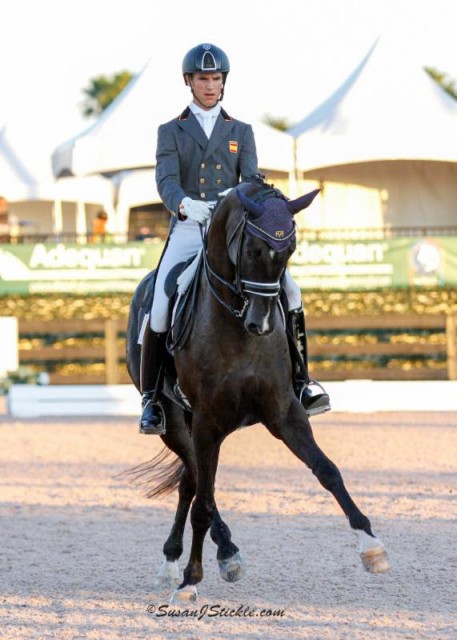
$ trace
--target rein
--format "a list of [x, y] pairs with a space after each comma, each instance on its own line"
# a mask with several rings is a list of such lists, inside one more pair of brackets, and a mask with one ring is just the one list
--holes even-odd
[[[245, 313], [250, 300], [244, 296], [243, 296], [238, 286], [235, 286], [217, 274], [208, 262], [207, 249], [207, 236], [204, 237], [204, 249], [202, 253], [204, 273], [211, 293], [216, 300], [228, 311], [235, 317], [241, 319]], [[210, 278], [211, 275], [215, 279], [221, 284], [242, 300], [242, 308], [239, 310], [226, 303], [217, 292]]]
[[[227, 250], [236, 237], [238, 241], [236, 257], [235, 276], [235, 285], [221, 277], [209, 264], [207, 252], [207, 236], [202, 234], [204, 249], [202, 253], [203, 257], [203, 267], [207, 282], [212, 295], [221, 305], [235, 317], [239, 319], [243, 318], [249, 303], [249, 298], [244, 294], [258, 295], [256, 296], [276, 298], [279, 296], [281, 288], [281, 279], [275, 282], [269, 282], [267, 283], [243, 279], [240, 274], [241, 254], [241, 247], [247, 221], [247, 212], [245, 212], [242, 218], [231, 235], [227, 243]], [[211, 276], [240, 299], [242, 303], [241, 309], [237, 309], [224, 301], [219, 294], [211, 281], [210, 276]]]

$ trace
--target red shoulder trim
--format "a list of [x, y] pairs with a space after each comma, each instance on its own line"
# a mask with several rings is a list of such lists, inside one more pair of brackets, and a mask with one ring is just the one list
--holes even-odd
[[179, 120], [186, 120], [189, 114], [191, 108], [187, 107], [186, 108], [178, 117]]
[[225, 110], [221, 108], [221, 112], [220, 112], [223, 117], [226, 121], [231, 121], [234, 119], [228, 115]]

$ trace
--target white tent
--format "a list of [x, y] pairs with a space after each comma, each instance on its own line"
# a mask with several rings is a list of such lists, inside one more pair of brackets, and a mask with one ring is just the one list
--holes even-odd
[[[151, 59], [141, 72], [135, 77], [118, 97], [87, 130], [60, 145], [54, 152], [52, 158], [54, 176], [75, 175], [108, 174], [130, 169], [154, 168], [155, 162], [157, 129], [160, 124], [169, 120], [183, 109], [189, 101], [189, 91], [176, 77], [166, 91], [160, 79], [159, 67], [155, 59]], [[287, 174], [292, 170], [292, 141], [289, 136], [262, 123], [255, 123], [254, 127], [258, 150], [259, 162], [262, 169]], [[230, 114], [230, 101], [227, 97], [227, 109]]]
[[[0, 131], [0, 195], [4, 197], [9, 204], [11, 226], [22, 228], [23, 233], [44, 234], [70, 232], [85, 235], [90, 227], [90, 220], [98, 208], [104, 208], [113, 220], [113, 184], [108, 180], [100, 176], [78, 178], [74, 177], [56, 181], [52, 174], [50, 162], [50, 148], [40, 138], [43, 132], [37, 132], [36, 140], [30, 134], [19, 135], [19, 128], [16, 124], [15, 130], [5, 125]], [[3, 233], [9, 232], [4, 228]]]
[[5, 125], [0, 131], [0, 193], [8, 198], [9, 203], [20, 200], [34, 200], [49, 196], [52, 190], [52, 176], [49, 171], [47, 177], [45, 170], [38, 173], [32, 159], [25, 156], [24, 151], [16, 142]]
[[119, 233], [120, 232], [129, 228], [129, 217], [131, 208], [161, 202], [156, 186], [155, 173], [155, 169], [138, 169], [132, 170], [122, 171], [113, 178], [114, 182], [118, 185], [116, 203], [116, 216]]
[[350, 227], [363, 226], [433, 226], [455, 224], [455, 203], [457, 199], [457, 103], [429, 77], [418, 60], [410, 58], [403, 46], [384, 38], [375, 43], [343, 84], [325, 101], [288, 132], [296, 139], [296, 168], [303, 178], [317, 181], [324, 187], [320, 216], [315, 220], [316, 226]]
[[[189, 91], [182, 81], [162, 77], [162, 65], [153, 57], [144, 68], [128, 85], [112, 104], [97, 119], [91, 127], [57, 147], [52, 156], [52, 164], [54, 175], [59, 178], [63, 176], [88, 176], [103, 175], [110, 176], [115, 186], [116, 196], [115, 228], [117, 232], [132, 231], [131, 209], [162, 204], [155, 183], [156, 143], [158, 126], [176, 116], [189, 103]], [[280, 188], [287, 192], [289, 177], [293, 170], [293, 139], [285, 133], [274, 129], [263, 123], [253, 123], [259, 160], [260, 170]], [[229, 113], [231, 108], [223, 102]]]

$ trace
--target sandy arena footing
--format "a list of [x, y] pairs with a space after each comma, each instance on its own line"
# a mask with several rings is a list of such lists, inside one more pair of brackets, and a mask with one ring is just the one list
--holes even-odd
[[[305, 638], [320, 640], [456, 639], [457, 635], [457, 562], [455, 536], [457, 477], [457, 413], [395, 413], [353, 414], [332, 412], [312, 420], [317, 442], [342, 471], [348, 489], [389, 551], [392, 569], [388, 574], [374, 575], [364, 572], [357, 551], [357, 542], [336, 502], [317, 482], [313, 475], [261, 426], [240, 430], [224, 442], [217, 480], [217, 502], [246, 563], [246, 575], [237, 583], [225, 583], [219, 576], [215, 546], [208, 536], [205, 546], [205, 577], [199, 588], [198, 609], [169, 607], [170, 591], [153, 592], [154, 577], [162, 562], [162, 547], [173, 521], [176, 495], [152, 501], [144, 499], [141, 490], [116, 477], [122, 471], [152, 457], [162, 447], [159, 438], [138, 435], [135, 418], [59, 418], [20, 420], [0, 415], [1, 449], [0, 508], [2, 543], [0, 548], [1, 640], [69, 639], [138, 640], [195, 638], [201, 640], [271, 640]], [[186, 531], [182, 570], [190, 547], [190, 529]]]

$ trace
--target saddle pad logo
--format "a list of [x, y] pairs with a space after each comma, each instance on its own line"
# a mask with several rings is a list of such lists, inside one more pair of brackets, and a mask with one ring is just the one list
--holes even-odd
[[229, 141], [229, 149], [230, 153], [238, 153], [238, 142], [236, 141]]
[[278, 230], [276, 231], [275, 232], [275, 237], [278, 238], [283, 238], [285, 234], [283, 230]]

